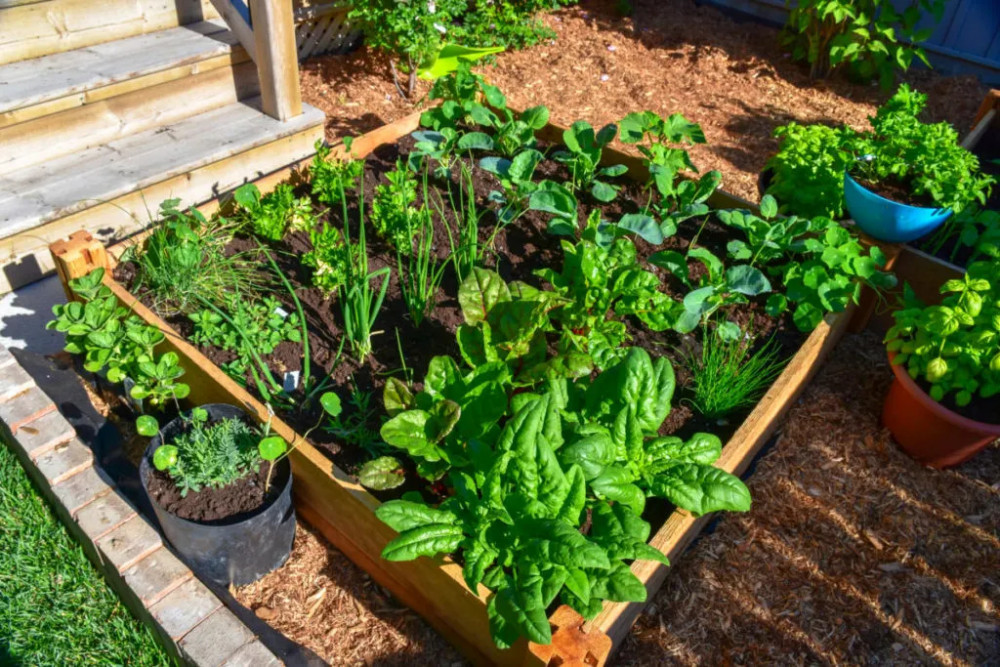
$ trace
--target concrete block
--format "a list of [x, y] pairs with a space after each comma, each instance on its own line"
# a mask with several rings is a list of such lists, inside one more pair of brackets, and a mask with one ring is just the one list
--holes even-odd
[[21, 427], [48, 413], [56, 411], [56, 406], [49, 397], [36, 386], [32, 386], [25, 391], [7, 400], [0, 404], [0, 418], [8, 427], [12, 434], [17, 435]]
[[[92, 541], [96, 541], [137, 514], [135, 509], [118, 493], [107, 493], [74, 510], [68, 507], [79, 525]], [[62, 483], [63, 485], [91, 471], [99, 471], [95, 466]]]
[[182, 637], [221, 606], [221, 602], [207, 587], [195, 578], [191, 578], [151, 607], [150, 612], [168, 635], [176, 640]]
[[165, 547], [161, 547], [122, 573], [125, 582], [148, 609], [150, 607], [193, 576], [187, 566]]
[[253, 635], [232, 612], [223, 607], [217, 610], [188, 633], [179, 643], [182, 653], [192, 662], [202, 667], [218, 667], [239, 649], [253, 639]]
[[52, 492], [72, 517], [93, 502], [106, 498], [113, 487], [112, 481], [101, 471], [93, 466], [89, 466], [83, 470], [67, 478], [52, 486]]
[[243, 646], [227, 660], [223, 663], [223, 667], [281, 667], [282, 662], [269, 651], [258, 639], [252, 642]]
[[33, 460], [58, 445], [63, 444], [74, 438], [76, 434], [72, 426], [56, 409], [34, 420], [24, 424], [19, 427], [16, 434], [16, 441], [23, 451]]
[[29, 374], [16, 364], [12, 364], [4, 368], [0, 372], [0, 402], [4, 402], [22, 393], [35, 385], [34, 381]]
[[90, 449], [78, 439], [75, 438], [67, 442], [56, 446], [42, 454], [35, 461], [36, 466], [50, 485], [54, 485], [93, 465], [93, 455]]
[[113, 564], [120, 574], [163, 545], [159, 535], [145, 519], [138, 515], [128, 520], [99, 539], [96, 543], [105, 560]]

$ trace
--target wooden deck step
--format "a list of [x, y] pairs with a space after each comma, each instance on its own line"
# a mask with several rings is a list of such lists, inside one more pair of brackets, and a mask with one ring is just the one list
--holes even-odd
[[206, 20], [217, 19], [219, 15], [209, 0], [49, 0], [42, 2], [17, 2], [0, 4], [0, 63], [8, 63], [82, 48]]
[[205, 21], [56, 54], [0, 65], [0, 128], [52, 113], [161, 83], [247, 60], [247, 55], [222, 20]]
[[323, 137], [324, 114], [306, 105], [302, 115], [283, 123], [264, 115], [259, 109], [259, 97], [186, 118], [174, 124], [133, 134], [95, 147], [0, 176], [0, 265], [5, 265], [0, 293], [35, 279], [52, 269], [44, 253], [47, 244], [82, 227], [106, 240], [122, 237], [144, 227], [162, 200], [179, 196], [184, 206], [201, 204], [249, 179], [272, 172], [310, 154], [315, 141]]

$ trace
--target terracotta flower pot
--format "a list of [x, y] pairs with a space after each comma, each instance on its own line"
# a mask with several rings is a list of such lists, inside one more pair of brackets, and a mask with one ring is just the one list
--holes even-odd
[[[883, 408], [882, 423], [891, 431], [894, 438], [903, 450], [917, 461], [936, 469], [956, 465], [966, 461], [1000, 437], [1000, 425], [980, 422], [961, 416], [932, 399], [909, 375], [905, 366], [891, 365], [895, 378], [891, 386]], [[890, 363], [896, 354], [890, 352]]]

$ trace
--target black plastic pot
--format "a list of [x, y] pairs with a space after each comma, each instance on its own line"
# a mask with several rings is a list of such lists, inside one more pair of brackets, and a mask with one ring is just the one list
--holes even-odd
[[[291, 469], [287, 458], [281, 459], [270, 482], [282, 490], [277, 496], [249, 516], [245, 514], [218, 522], [204, 523], [183, 519], [162, 508], [148, 492], [148, 483], [152, 468], [153, 454], [162, 441], [158, 435], [150, 443], [141, 462], [139, 472], [142, 489], [150, 502], [163, 532], [170, 544], [198, 575], [224, 586], [249, 584], [282, 565], [289, 557], [294, 539], [296, 520], [291, 497]], [[241, 409], [225, 404], [208, 404], [200, 406], [208, 412], [210, 423], [230, 418], [248, 418]], [[162, 438], [169, 444], [185, 427], [184, 418], [177, 418], [161, 429]]]

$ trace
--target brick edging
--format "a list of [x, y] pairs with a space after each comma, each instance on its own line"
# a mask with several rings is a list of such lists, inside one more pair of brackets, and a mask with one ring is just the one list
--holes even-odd
[[155, 529], [115, 487], [112, 481], [94, 464], [93, 454], [53, 403], [4, 346], [0, 345], [0, 438], [12, 449], [67, 528], [132, 612], [154, 630], [168, 651], [188, 664], [204, 667], [271, 667], [283, 664], [169, 549]]

